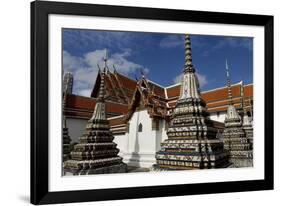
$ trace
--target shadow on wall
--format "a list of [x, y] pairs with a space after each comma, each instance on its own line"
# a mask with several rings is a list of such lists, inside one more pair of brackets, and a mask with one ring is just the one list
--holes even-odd
[[163, 133], [164, 121], [162, 121], [158, 120], [160, 121], [159, 124], [158, 129], [156, 129], [156, 138], [155, 142], [156, 141], [155, 143], [156, 151], [159, 151], [161, 148], [161, 142], [163, 141], [162, 138]]
[[137, 117], [136, 132], [136, 136], [135, 140], [134, 151], [133, 150], [132, 155], [128, 162], [128, 165], [131, 166], [140, 167], [140, 157], [139, 153], [140, 149], [139, 140], [139, 132], [142, 132], [143, 128], [143, 126], [140, 122], [139, 124], [139, 113], [137, 113]]

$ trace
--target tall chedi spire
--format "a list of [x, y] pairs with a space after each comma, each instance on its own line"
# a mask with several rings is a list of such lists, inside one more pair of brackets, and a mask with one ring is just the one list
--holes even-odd
[[228, 94], [229, 104], [232, 105], [232, 97], [231, 84], [230, 73], [227, 60], [226, 58], [226, 70], [227, 82]]
[[65, 111], [66, 106], [67, 94], [72, 91], [72, 90], [73, 89], [68, 87], [72, 87], [73, 81], [73, 77], [71, 73], [66, 73], [64, 76], [64, 85], [63, 98], [63, 102], [62, 106], [63, 110], [63, 129], [62, 127], [63, 135], [63, 161], [66, 161], [69, 157], [70, 152], [70, 148], [71, 138], [70, 138], [66, 122]]
[[224, 145], [225, 150], [229, 151], [229, 160], [233, 165], [233, 167], [247, 167], [252, 166], [252, 150], [250, 142], [249, 144], [249, 139], [247, 138], [243, 129], [242, 124], [241, 118], [236, 109], [233, 103], [231, 91], [231, 85], [230, 74], [228, 65], [226, 60], [226, 66], [227, 86], [228, 90], [229, 104], [226, 115], [225, 120], [225, 128], [222, 135], [223, 135]]
[[[246, 104], [244, 91], [244, 87], [242, 84], [241, 91], [242, 101], [243, 117], [243, 128], [245, 132], [246, 136], [249, 140], [250, 144], [251, 142], [251, 147], [253, 147], [253, 129], [252, 120], [248, 114], [246, 107]], [[251, 103], [251, 100], [250, 101]]]
[[249, 140], [249, 141], [251, 144], [252, 147], [253, 143], [253, 127], [252, 122], [249, 116], [248, 116], [246, 111], [244, 111], [243, 122], [243, 128], [245, 132], [246, 136]]
[[253, 144], [253, 125], [252, 125], [253, 123], [250, 117], [248, 116], [245, 103], [245, 98], [243, 94], [243, 112], [244, 110], [243, 115], [243, 128], [245, 132], [246, 136], [249, 140], [249, 142], [251, 143], [251, 147]]
[[106, 106], [104, 98], [105, 91], [104, 88], [104, 79], [106, 68], [107, 56], [104, 59], [104, 67], [103, 71], [99, 71], [99, 75], [101, 76], [101, 80], [99, 93], [93, 114], [86, 126], [86, 130], [83, 135], [79, 139], [79, 144], [75, 145], [73, 150], [70, 155], [71, 159], [65, 162], [64, 167], [64, 171], [66, 174], [71, 173], [75, 175], [93, 174], [114, 173], [119, 173], [126, 172], [128, 166], [122, 162], [122, 158], [118, 156], [119, 150], [116, 143], [113, 142], [114, 137], [110, 129], [108, 121], [106, 117]]
[[206, 109], [206, 104], [201, 96], [199, 82], [195, 72], [194, 66], [192, 64], [191, 44], [189, 35], [185, 35], [185, 66], [182, 78], [180, 95], [173, 113], [171, 122], [167, 132], [168, 139], [161, 143], [161, 150], [156, 153], [156, 157], [157, 163], [156, 168], [172, 170], [175, 169], [199, 169], [212, 168], [227, 167], [228, 165], [227, 155], [223, 149], [223, 142], [216, 138], [217, 131], [209, 117], [209, 114]]
[[182, 83], [180, 94], [180, 99], [193, 98], [200, 98], [200, 89], [199, 82], [196, 75], [195, 74], [195, 70], [192, 64], [192, 61], [191, 44], [189, 35], [186, 35], [185, 38], [185, 67], [184, 69], [181, 83]]

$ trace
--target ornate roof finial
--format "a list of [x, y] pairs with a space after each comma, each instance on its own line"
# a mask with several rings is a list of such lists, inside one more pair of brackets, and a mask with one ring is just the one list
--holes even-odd
[[241, 86], [240, 95], [242, 99], [241, 103], [241, 107], [244, 115], [246, 112], [245, 103], [244, 88], [243, 79], [241, 82]]
[[99, 75], [101, 73], [101, 69], [98, 63], [97, 62], [98, 71]]
[[189, 34], [186, 34], [185, 37], [185, 67], [184, 71], [187, 72], [195, 72], [195, 69], [193, 68], [192, 61], [191, 43]]
[[104, 68], [106, 74], [109, 70], [108, 65], [107, 67], [108, 55], [108, 51], [106, 47], [105, 51], [105, 55], [103, 59], [104, 63]]
[[97, 99], [97, 103], [96, 103], [94, 111], [92, 116], [89, 122], [93, 122], [95, 120], [106, 120], [106, 111], [105, 106], [106, 108], [105, 102], [104, 95], [105, 97], [105, 93], [104, 80], [105, 72], [104, 70], [99, 73], [101, 78], [100, 87]]
[[138, 78], [136, 74], [134, 76], [136, 81], [138, 82]]
[[154, 94], [155, 87], [154, 83], [151, 91], [151, 94], [154, 95], [155, 93]]
[[226, 69], [227, 81], [228, 95], [229, 100], [229, 104], [232, 104], [232, 98], [231, 83], [230, 74], [227, 60], [226, 58]]
[[140, 71], [141, 74], [143, 79], [145, 78], [145, 74], [143, 68], [141, 68]]
[[113, 64], [114, 73], [118, 73], [117, 72], [115, 65]]

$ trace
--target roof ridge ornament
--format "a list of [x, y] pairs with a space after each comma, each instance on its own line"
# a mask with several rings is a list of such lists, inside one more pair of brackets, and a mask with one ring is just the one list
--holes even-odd
[[109, 69], [107, 63], [109, 54], [108, 56], [108, 50], [109, 49], [105, 48], [105, 54], [103, 59], [104, 63], [104, 68], [106, 75], [109, 71]]
[[114, 64], [111, 66], [113, 66], [113, 70], [116, 75], [117, 71], [117, 70]]
[[99, 73], [101, 73], [101, 69], [98, 63], [97, 62], [98, 72]]
[[145, 73], [143, 69], [144, 68], [140, 68], [140, 72], [143, 80], [144, 78], [145, 80]]

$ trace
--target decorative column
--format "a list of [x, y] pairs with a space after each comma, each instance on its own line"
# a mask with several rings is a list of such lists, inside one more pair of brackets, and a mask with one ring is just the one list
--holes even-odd
[[[69, 94], [70, 90], [71, 92], [72, 90], [73, 77], [71, 73], [66, 73], [64, 76], [64, 84], [63, 101], [63, 106], [62, 104], [63, 111], [63, 115], [62, 113], [63, 119], [63, 129], [62, 127], [63, 135], [63, 161], [65, 161], [69, 159], [70, 152], [70, 148], [71, 138], [70, 138], [66, 122], [65, 110], [66, 106], [67, 94]], [[69, 88], [70, 86], [71, 88], [71, 89]]]
[[206, 107], [206, 104], [201, 96], [199, 82], [192, 64], [192, 58], [190, 38], [188, 34], [185, 37], [185, 66], [182, 77], [180, 95], [173, 113], [171, 122], [167, 132], [168, 139], [161, 143], [161, 150], [156, 153], [157, 165], [153, 168], [163, 170], [195, 169], [220, 168], [229, 166], [227, 157], [227, 153], [223, 149], [223, 142], [216, 137], [217, 131], [209, 117]]

